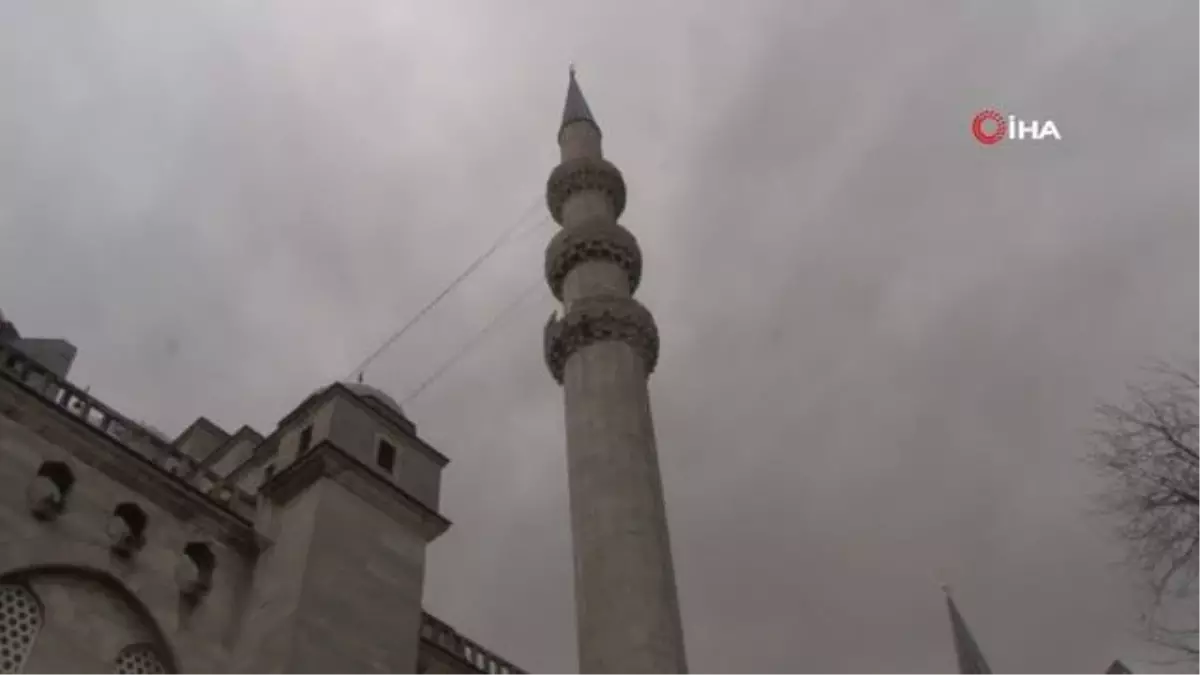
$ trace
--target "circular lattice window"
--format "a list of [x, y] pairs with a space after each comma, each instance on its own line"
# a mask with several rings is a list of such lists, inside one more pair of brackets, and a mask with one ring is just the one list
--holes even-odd
[[32, 593], [26, 587], [15, 585], [2, 585], [0, 589], [0, 673], [20, 673], [32, 649], [34, 641], [42, 625], [42, 614], [40, 604]]
[[152, 648], [145, 645], [132, 645], [123, 649], [118, 655], [115, 662], [115, 673], [122, 674], [137, 674], [142, 673], [165, 674], [167, 671], [164, 665]]

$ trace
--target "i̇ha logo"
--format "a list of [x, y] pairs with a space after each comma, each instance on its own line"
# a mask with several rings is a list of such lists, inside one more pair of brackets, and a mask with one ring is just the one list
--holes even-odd
[[974, 136], [982, 145], [994, 145], [1005, 139], [1018, 140], [1043, 140], [1049, 138], [1061, 141], [1061, 135], [1053, 121], [1023, 120], [1013, 115], [1005, 116], [995, 110], [987, 109], [977, 114], [972, 121], [971, 129]]

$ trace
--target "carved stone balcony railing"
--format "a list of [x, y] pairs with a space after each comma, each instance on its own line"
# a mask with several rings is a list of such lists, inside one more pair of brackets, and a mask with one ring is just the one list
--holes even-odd
[[[121, 414], [89, 394], [57, 376], [22, 352], [7, 345], [0, 344], [0, 373], [34, 390], [40, 397], [105, 434], [126, 448], [158, 465], [184, 482], [184, 477], [191, 473], [188, 462], [194, 461], [178, 451], [172, 443], [155, 432]], [[244, 495], [230, 492], [227, 499], [212, 498], [239, 512], [252, 508], [253, 500]]]
[[504, 675], [521, 674], [525, 672], [509, 662], [460, 634], [451, 627], [426, 612], [423, 612], [420, 634], [422, 640], [440, 647], [478, 672]]

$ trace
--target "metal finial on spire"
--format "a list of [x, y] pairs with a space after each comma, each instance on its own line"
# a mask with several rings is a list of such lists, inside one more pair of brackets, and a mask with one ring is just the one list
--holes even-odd
[[947, 578], [949, 578], [946, 569], [937, 568], [935, 578], [939, 587], [946, 596], [950, 595], [952, 590]]
[[574, 79], [576, 74], [576, 70], [574, 62], [569, 62], [569, 74], [570, 78]]
[[364, 380], [364, 373], [363, 371], [359, 371], [357, 378], [357, 383], [362, 384]]

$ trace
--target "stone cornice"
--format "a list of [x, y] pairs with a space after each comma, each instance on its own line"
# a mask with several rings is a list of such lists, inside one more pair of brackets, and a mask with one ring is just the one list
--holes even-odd
[[222, 480], [220, 486], [232, 489], [246, 473], [255, 469], [262, 465], [268, 458], [275, 447], [282, 432], [288, 428], [290, 424], [303, 414], [307, 413], [319, 402], [323, 402], [332, 398], [328, 388], [318, 391], [306, 398], [303, 402], [284, 417], [270, 434], [260, 441], [248, 459], [232, 470]]
[[[6, 373], [1, 373], [0, 400], [11, 398], [2, 411], [19, 422], [24, 416], [23, 407], [34, 408], [34, 415], [45, 415], [51, 423], [29, 425], [33, 431], [71, 454], [81, 462], [103, 473], [116, 482], [159, 506], [182, 522], [186, 522], [246, 552], [254, 552], [259, 542], [251, 522], [170, 473], [150, 460], [79, 417], [46, 400], [26, 384], [15, 380]], [[3, 394], [6, 389], [16, 394], [12, 398]]]
[[431, 542], [447, 530], [451, 524], [449, 520], [330, 441], [324, 440], [303, 456], [273, 477], [260, 488], [260, 493], [278, 504], [287, 503], [322, 478], [330, 478], [357, 496], [399, 522], [407, 522], [418, 526], [427, 542]]
[[225, 477], [221, 479], [221, 486], [232, 489], [246, 474], [263, 465], [272, 455], [272, 448], [276, 448], [281, 435], [286, 431], [293, 422], [321, 402], [334, 398], [329, 392], [329, 388], [320, 389], [311, 395], [280, 420], [275, 429], [260, 442], [248, 459], [237, 466]]

